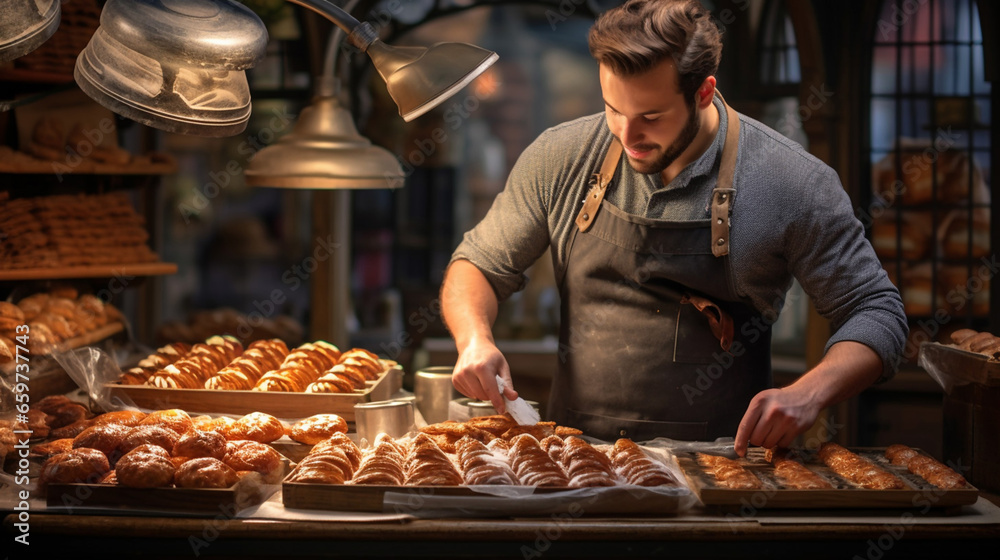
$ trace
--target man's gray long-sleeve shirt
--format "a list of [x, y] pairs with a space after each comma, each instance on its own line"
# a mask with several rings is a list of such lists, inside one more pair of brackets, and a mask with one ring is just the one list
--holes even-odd
[[[822, 315], [830, 320], [833, 332], [828, 344], [848, 340], [866, 344], [881, 357], [884, 367], [881, 381], [893, 376], [908, 333], [901, 299], [874, 252], [834, 170], [770, 128], [742, 114], [732, 207], [730, 252], [732, 280], [738, 294], [770, 323], [778, 316], [794, 276]], [[483, 272], [501, 301], [526, 285], [525, 271], [551, 246], [556, 277], [560, 279], [567, 263], [568, 244], [592, 175], [598, 171], [612, 139], [603, 112], [555, 126], [542, 133], [520, 156], [505, 186], [482, 221], [466, 234], [451, 258], [468, 260]], [[640, 174], [623, 161], [619, 166], [605, 200], [629, 214], [652, 219], [681, 221], [709, 219], [711, 194], [717, 179], [722, 146], [728, 124], [724, 107], [716, 97], [721, 122], [714, 142], [701, 157], [687, 166], [669, 185], [663, 185], [660, 174]]]

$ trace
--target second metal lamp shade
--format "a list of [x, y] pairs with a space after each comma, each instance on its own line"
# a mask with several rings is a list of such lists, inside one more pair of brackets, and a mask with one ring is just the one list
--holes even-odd
[[342, 107], [335, 97], [320, 97], [301, 112], [292, 131], [254, 156], [245, 172], [246, 181], [249, 186], [322, 189], [346, 188], [350, 189], [401, 188], [405, 176], [398, 160], [388, 151], [375, 145], [359, 134], [348, 111]]
[[375, 67], [385, 81], [390, 95], [399, 108], [400, 115], [408, 122], [422, 115], [453, 95], [483, 72], [499, 58], [496, 53], [465, 43], [440, 43], [429, 48], [417, 47], [393, 47], [376, 40], [366, 49]]

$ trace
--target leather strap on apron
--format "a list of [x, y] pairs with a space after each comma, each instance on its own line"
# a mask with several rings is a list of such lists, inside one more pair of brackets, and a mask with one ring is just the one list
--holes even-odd
[[581, 232], [586, 232], [591, 226], [604, 198], [607, 186], [611, 183], [623, 150], [622, 144], [613, 136], [611, 145], [606, 155], [599, 173], [595, 173], [591, 182], [592, 186], [585, 199], [581, 210], [576, 219], [576, 224]]
[[[716, 95], [720, 98], [726, 108], [728, 121], [726, 137], [724, 142], [716, 187], [713, 191], [711, 209], [712, 253], [717, 257], [728, 255], [729, 249], [731, 201], [735, 191], [733, 180], [738, 152], [739, 132], [739, 116], [725, 101], [721, 94], [716, 90]], [[593, 175], [592, 186], [585, 199], [575, 222], [581, 232], [586, 232], [591, 226], [605, 196], [607, 187], [612, 180], [623, 150], [622, 145], [616, 137], [612, 137], [612, 141], [604, 160], [600, 172]], [[727, 145], [734, 149], [725, 150]]]
[[[713, 192], [711, 211], [713, 244], [712, 251], [717, 258], [729, 254], [730, 208], [731, 201], [735, 192], [733, 181], [738, 150], [734, 149], [728, 150], [723, 149], [718, 176], [717, 185]], [[727, 131], [725, 145], [737, 147], [739, 139], [739, 121], [738, 114], [727, 104], [720, 94], [716, 92], [726, 107], [728, 120]]]

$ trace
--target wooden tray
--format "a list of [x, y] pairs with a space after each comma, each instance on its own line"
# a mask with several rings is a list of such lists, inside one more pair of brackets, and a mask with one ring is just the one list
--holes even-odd
[[[419, 509], [441, 507], [452, 508], [461, 507], [463, 512], [480, 512], [504, 515], [546, 515], [566, 511], [567, 507], [576, 515], [602, 514], [653, 514], [662, 515], [675, 514], [685, 507], [686, 498], [690, 497], [690, 490], [682, 485], [660, 489], [635, 486], [622, 486], [578, 489], [554, 488], [535, 488], [531, 495], [513, 497], [501, 496], [479, 492], [467, 486], [391, 486], [303, 483], [286, 482], [282, 482], [282, 500], [285, 508], [362, 512], [377, 512], [392, 511], [394, 507], [401, 513], [416, 513]], [[454, 498], [445, 506], [436, 506], [434, 499]], [[386, 502], [386, 493], [396, 494], [391, 504]], [[463, 501], [462, 498], [480, 498], [474, 501]]]
[[387, 362], [386, 370], [363, 390], [357, 390], [352, 393], [321, 394], [253, 391], [239, 391], [196, 389], [167, 389], [137, 385], [105, 384], [111, 397], [131, 400], [137, 407], [157, 410], [179, 408], [193, 414], [246, 414], [252, 412], [264, 412], [280, 418], [301, 418], [321, 413], [333, 413], [339, 415], [349, 422], [354, 422], [354, 404], [389, 399], [401, 389], [403, 371], [394, 362]]
[[967, 351], [952, 345], [937, 343], [925, 342], [920, 345], [918, 357], [918, 365], [926, 371], [936, 370], [958, 379], [991, 386], [1000, 386], [1000, 361], [994, 360], [984, 354]]
[[264, 502], [279, 489], [279, 484], [267, 482], [259, 473], [251, 473], [241, 478], [233, 487], [223, 489], [169, 488], [134, 488], [103, 484], [76, 483], [68, 484], [49, 484], [46, 493], [47, 507], [73, 510], [106, 509], [144, 511], [172, 511], [213, 515], [223, 514], [232, 517], [240, 510]]
[[765, 488], [754, 490], [730, 489], [716, 486], [713, 477], [697, 463], [694, 453], [677, 453], [677, 460], [689, 483], [704, 505], [738, 508], [749, 507], [756, 509], [795, 508], [895, 508], [910, 509], [943, 508], [974, 504], [980, 491], [970, 485], [966, 489], [947, 490], [936, 487], [902, 467], [889, 463], [884, 456], [885, 448], [850, 448], [855, 452], [902, 479], [908, 488], [896, 490], [877, 490], [860, 488], [836, 475], [813, 455], [806, 455], [805, 466], [831, 482], [833, 489], [792, 489], [784, 487], [774, 474], [772, 465], [764, 460], [764, 449], [751, 447], [741, 464], [760, 478]]

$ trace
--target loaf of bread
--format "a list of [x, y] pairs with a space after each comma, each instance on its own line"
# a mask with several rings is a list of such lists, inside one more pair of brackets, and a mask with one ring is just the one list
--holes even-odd
[[888, 447], [885, 452], [885, 456], [892, 464], [906, 467], [908, 471], [921, 477], [937, 487], [947, 489], [954, 489], [965, 488], [968, 484], [964, 477], [946, 465], [907, 446], [900, 444], [896, 444]]
[[831, 483], [795, 459], [790, 451], [786, 449], [766, 449], [765, 454], [765, 459], [774, 465], [774, 472], [777, 477], [786, 487], [794, 489], [828, 489], [833, 488]]
[[762, 482], [755, 474], [745, 468], [737, 461], [721, 456], [703, 453], [696, 453], [697, 463], [705, 468], [713, 477], [717, 486], [731, 489], [754, 490], [762, 488]]

